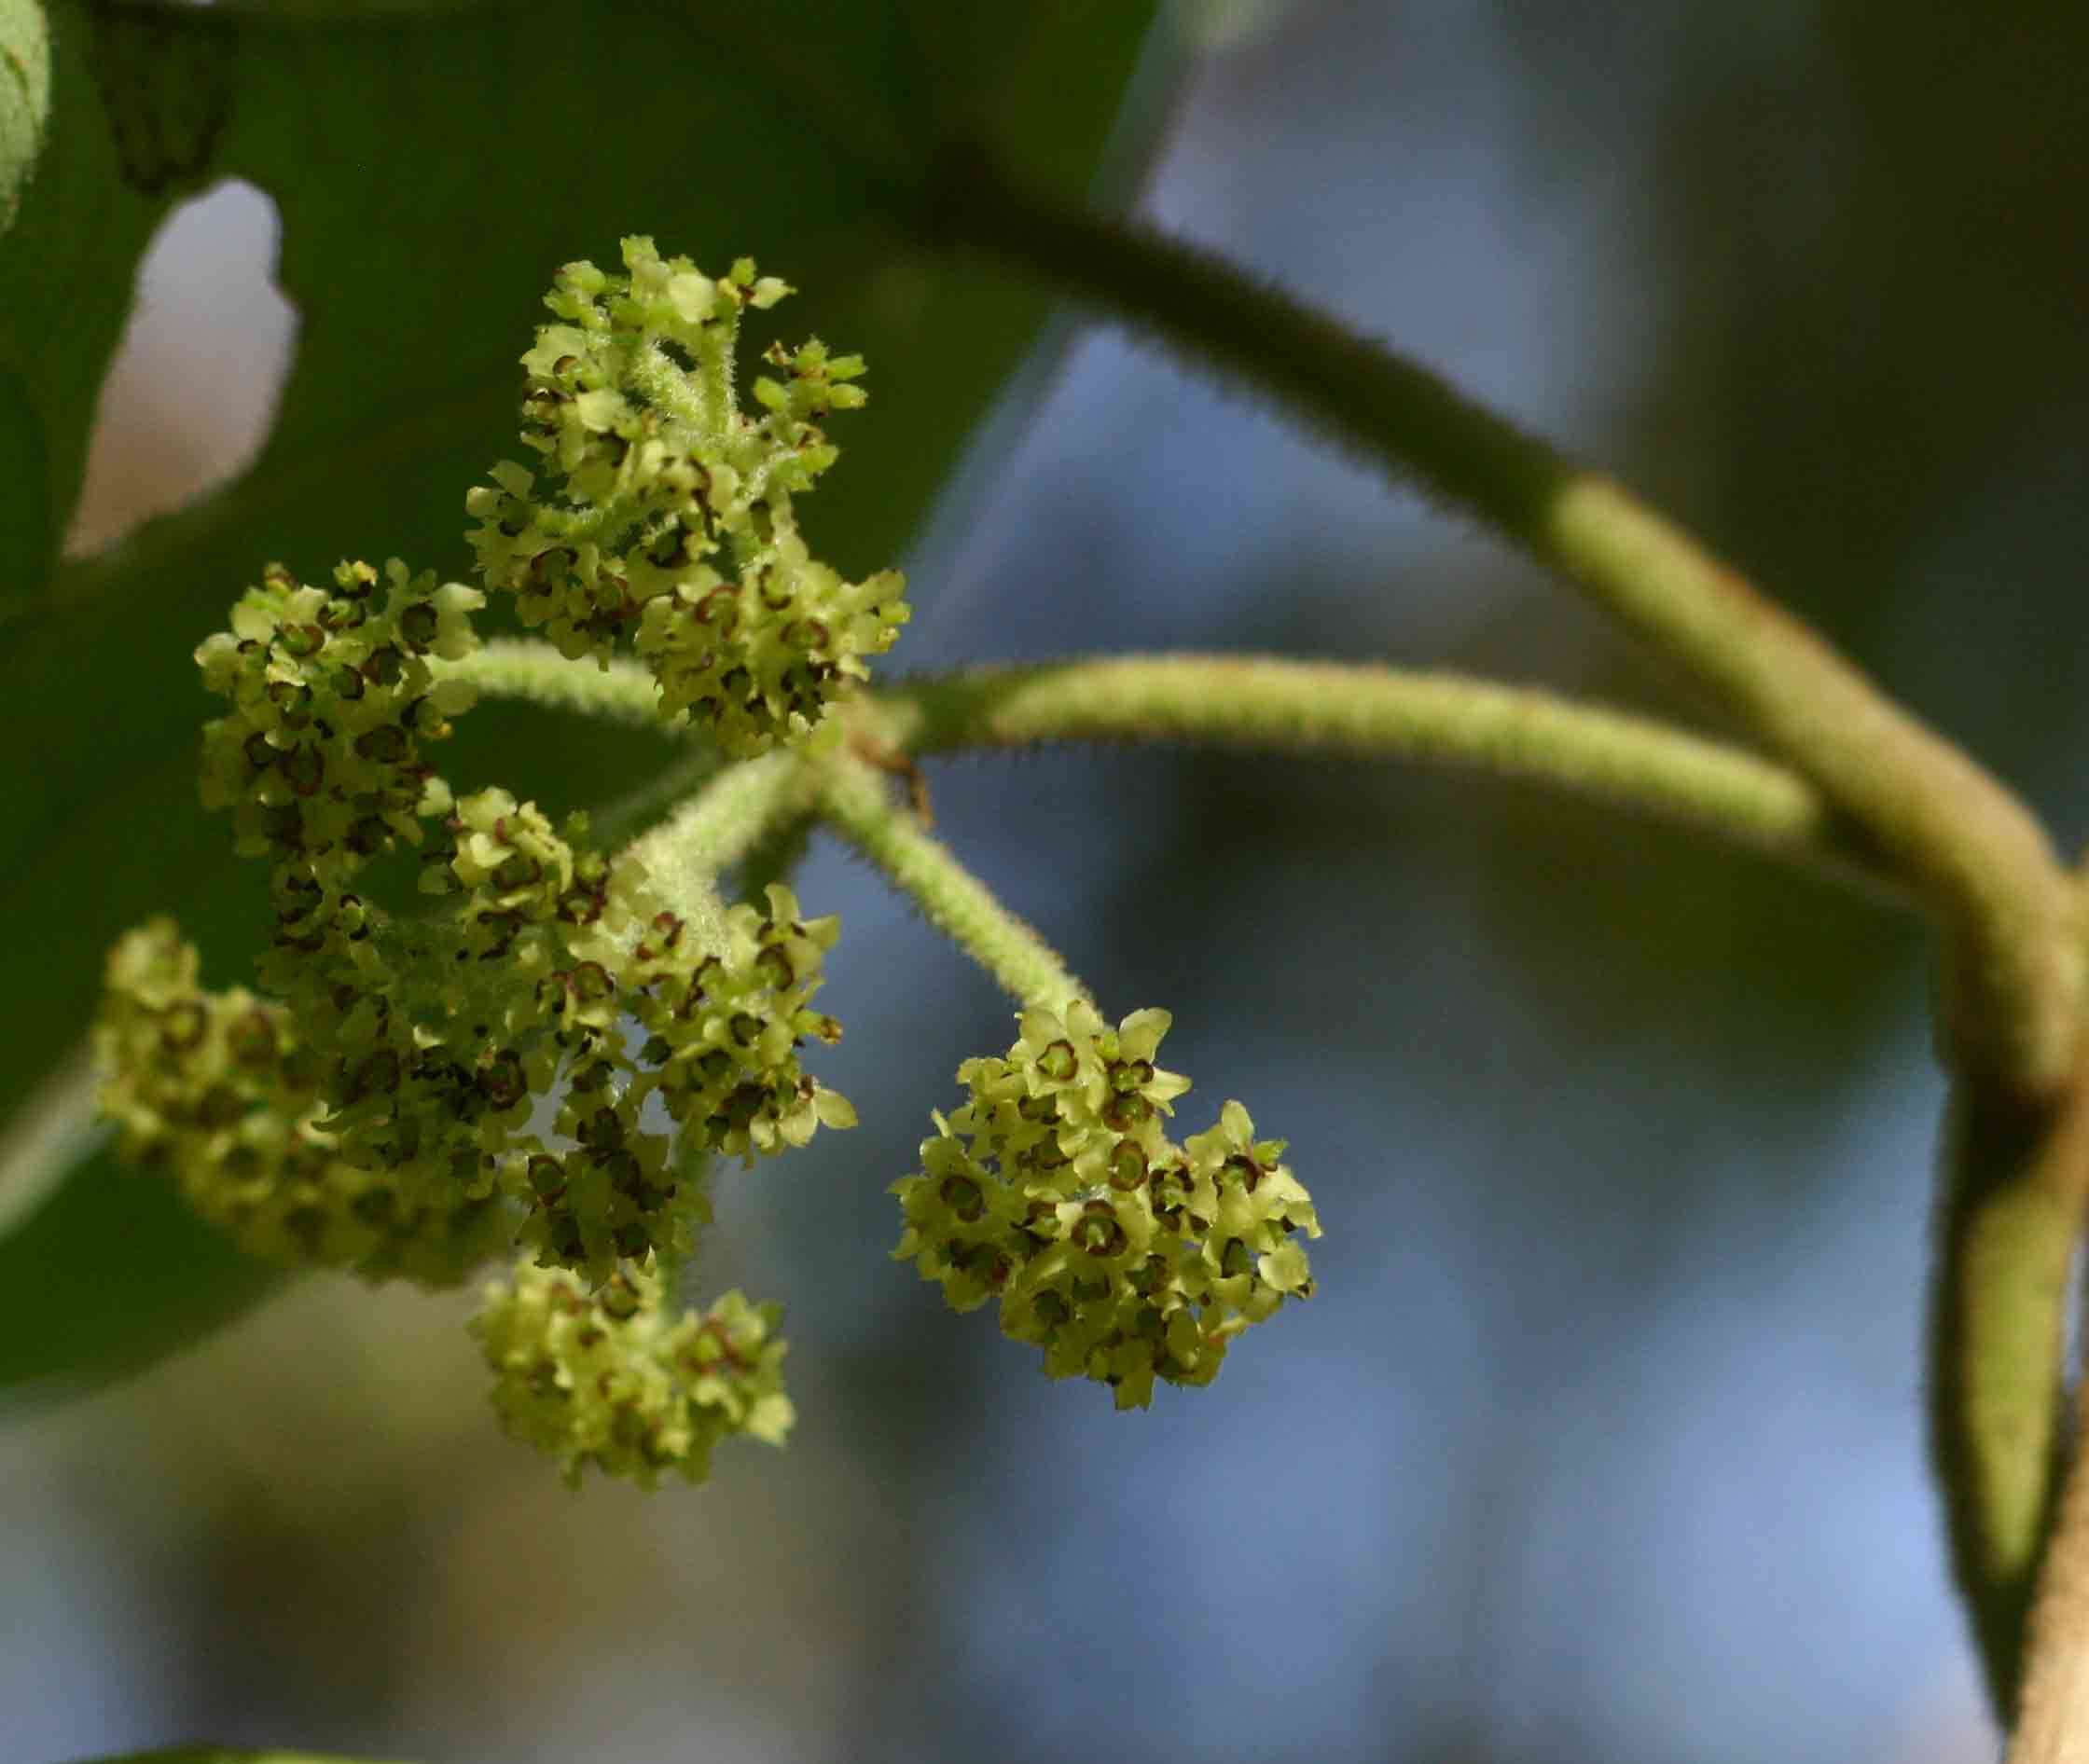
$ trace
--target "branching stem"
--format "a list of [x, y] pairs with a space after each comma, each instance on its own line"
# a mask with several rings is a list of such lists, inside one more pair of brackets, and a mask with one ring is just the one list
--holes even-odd
[[813, 787], [811, 769], [804, 759], [790, 751], [779, 751], [725, 768], [687, 803], [626, 848], [625, 856], [638, 862], [666, 901], [693, 922], [708, 942], [716, 946], [722, 930], [723, 910], [714, 889], [717, 875], [761, 843], [772, 830], [806, 813]]
[[[2066, 1399], [2065, 1348], [2068, 1279], [2089, 1194], [2089, 1068], [2060, 1101], [2028, 1101], [1962, 1084], [1947, 1120], [1938, 1271], [1930, 1316], [1931, 1444], [1945, 1495], [1953, 1564], [1971, 1613], [1997, 1716], [2007, 1723], [2023, 1678], [2025, 1623], [2051, 1518]], [[2076, 1548], [2089, 1547], [2088, 1528]]]
[[1003, 905], [946, 846], [922, 830], [913, 812], [892, 800], [884, 775], [853, 755], [840, 754], [824, 765], [818, 809], [831, 826], [859, 850], [919, 907], [924, 916], [979, 963], [1018, 1003], [1061, 1010], [1074, 999], [1092, 1000], [1092, 996], [1036, 930]]
[[881, 739], [917, 756], [958, 749], [1085, 739], [1172, 742], [1404, 760], [1472, 767], [1534, 781], [1690, 824], [1774, 855], [1898, 892], [1893, 877], [1811, 782], [1789, 767], [1649, 719], [1573, 703], [1550, 693], [1439, 672], [1251, 656], [1177, 655], [978, 669], [902, 682], [877, 695], [874, 714]]
[[1436, 375], [1206, 251], [1138, 226], [1092, 217], [1011, 186], [983, 152], [945, 155], [929, 223], [946, 240], [988, 250], [1273, 396], [1296, 415], [1393, 474], [1479, 519], [1564, 576], [1714, 691], [1774, 751], [1811, 780], [1941, 912], [1950, 930], [1946, 1047], [1957, 1069], [2029, 1095], [2049, 1093], [2066, 1082], [2078, 1036], [2083, 964], [2071, 935], [2071, 895], [2042, 829], [2016, 798], [1958, 750], [1897, 707], [1824, 641], [1631, 493], [1467, 398]]
[[618, 658], [604, 668], [588, 662], [568, 659], [547, 641], [496, 638], [458, 661], [431, 660], [436, 677], [464, 679], [487, 697], [523, 699], [547, 709], [581, 713], [614, 722], [660, 728], [664, 734], [675, 733], [660, 722], [657, 689], [651, 672], [641, 663]]

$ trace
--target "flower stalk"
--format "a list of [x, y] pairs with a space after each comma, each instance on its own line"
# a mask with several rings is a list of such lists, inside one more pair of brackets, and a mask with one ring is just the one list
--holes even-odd
[[988, 668], [903, 682], [881, 691], [865, 712], [886, 744], [915, 755], [1074, 739], [1168, 742], [1440, 764], [1529, 780], [1692, 826], [1789, 861], [1861, 882], [1877, 893], [1905, 894], [1877, 855], [1802, 773], [1742, 750], [1635, 715], [1576, 704], [1555, 694], [1441, 672], [1252, 656], [1179, 655], [1075, 660], [1032, 667]]
[[1037, 931], [1001, 903], [944, 844], [922, 830], [916, 816], [892, 800], [882, 773], [845, 751], [822, 765], [818, 810], [830, 827], [845, 838], [918, 906], [926, 919], [972, 957], [1019, 1003], [1058, 1012], [1076, 1000], [1093, 1004], [1092, 995]]
[[1072, 211], [1010, 183], [985, 153], [946, 155], [924, 224], [944, 241], [986, 250], [1268, 395], [1307, 423], [1394, 475], [1476, 518], [1568, 580], [1716, 694], [1772, 751], [1807, 778], [1941, 913], [1948, 930], [1944, 1049], [1955, 1070], [2027, 1096], [2050, 1095], [2066, 1084], [2079, 1035], [2084, 964], [2073, 937], [2073, 896], [2042, 829], [2020, 801], [1958, 750], [1891, 702], [1860, 670], [1681, 531], [1614, 483], [1470, 399], [1430, 370], [1202, 249], [1146, 227]]

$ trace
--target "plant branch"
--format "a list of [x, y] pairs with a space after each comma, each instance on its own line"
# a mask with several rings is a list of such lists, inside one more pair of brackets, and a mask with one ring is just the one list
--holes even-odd
[[2029, 1657], [2007, 1764], [2077, 1764], [2089, 1756], [2089, 1454], [2078, 1440], [2058, 1516], [2040, 1578], [2038, 1599], [2030, 1619]]
[[1406, 481], [1476, 517], [1561, 574], [1717, 693], [1753, 734], [1812, 780], [1941, 911], [1951, 930], [1945, 1050], [1958, 1068], [2034, 1095], [2065, 1083], [2079, 1030], [2082, 963], [2071, 935], [2070, 893], [2041, 828], [2013, 796], [1956, 748], [1901, 710], [1824, 641], [1629, 492], [1469, 399], [1439, 377], [1207, 251], [1141, 227], [1098, 218], [1012, 186], [982, 150], [945, 154], [926, 224], [946, 241], [981, 248], [1266, 393], [1307, 422]]
[[725, 768], [688, 802], [625, 848], [624, 858], [636, 861], [675, 909], [693, 920], [708, 944], [717, 946], [724, 918], [714, 886], [719, 874], [758, 846], [772, 830], [805, 813], [810, 805], [812, 773], [804, 760], [792, 751], [778, 751]]
[[636, 662], [617, 658], [605, 668], [582, 660], [568, 659], [552, 644], [535, 640], [494, 639], [456, 662], [431, 658], [430, 665], [437, 679], [455, 678], [470, 682], [484, 696], [524, 699], [547, 709], [586, 714], [610, 721], [656, 727], [668, 737], [686, 733], [661, 719], [657, 686], [650, 670]]
[[909, 898], [931, 924], [952, 939], [1021, 1004], [1061, 1010], [1074, 999], [1092, 1000], [1092, 996], [1034, 929], [1005, 908], [946, 846], [923, 831], [913, 813], [891, 800], [882, 773], [844, 752], [824, 764], [818, 809], [827, 821]]
[[1438, 672], [1250, 656], [1179, 655], [989, 668], [900, 682], [877, 694], [871, 712], [882, 740], [911, 754], [1071, 739], [1163, 741], [1405, 760], [1473, 768], [1532, 780], [1695, 826], [1773, 855], [1900, 893], [1890, 874], [1812, 783], [1787, 766], [1645, 718], [1576, 704], [1553, 694]]
[[[2089, 1195], [2089, 1066], [2061, 1099], [2031, 1102], [1961, 1084], [1947, 1122], [1939, 1265], [1930, 1319], [1931, 1446], [1945, 1494], [1954, 1568], [1971, 1611], [1993, 1703], [2005, 1726], [2016, 1703], [2024, 1660], [2025, 1622], [2051, 1517], [2066, 1403], [2064, 1357], [2069, 1275]], [[2089, 1517], [2075, 1550], [2089, 1549]]]

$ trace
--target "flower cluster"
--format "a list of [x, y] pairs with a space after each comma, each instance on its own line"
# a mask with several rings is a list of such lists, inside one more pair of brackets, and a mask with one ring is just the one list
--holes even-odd
[[286, 1008], [239, 988], [210, 994], [200, 988], [196, 952], [181, 943], [171, 920], [158, 919], [122, 938], [109, 958], [106, 1001], [95, 1028], [97, 1058], [106, 1077], [102, 1104], [118, 1126], [125, 1156], [174, 1180], [193, 1206], [255, 1256], [295, 1264], [357, 1268], [369, 1275], [403, 1275], [434, 1286], [453, 1283], [506, 1242], [505, 1222], [487, 1198], [460, 1193], [449, 1206], [409, 1203], [385, 1172], [359, 1167], [338, 1154], [336, 1138], [322, 1128], [321, 1070]]
[[887, 571], [852, 585], [810, 556], [797, 530], [792, 503], [837, 456], [818, 424], [830, 412], [862, 405], [861, 358], [830, 355], [818, 341], [764, 355], [774, 373], [754, 382], [760, 416], [740, 410], [732, 377], [741, 309], [770, 307], [791, 290], [741, 259], [725, 278], [705, 277], [685, 258], [662, 259], [648, 238], [624, 240], [622, 277], [579, 262], [562, 270], [546, 302], [560, 322], [542, 326], [523, 363], [530, 375], [521, 438], [543, 461], [540, 472], [505, 461], [466, 499], [480, 571], [489, 587], [514, 593], [524, 624], [542, 627], [563, 655], [606, 662], [625, 637], [656, 675], [663, 716], [688, 715], [740, 757], [808, 735], [846, 681], [865, 677], [865, 656], [884, 653], [908, 615], [902, 577]]
[[[686, 1249], [706, 1203], [682, 1166], [701, 1154], [768, 1155], [854, 1119], [847, 1104], [801, 1070], [797, 1047], [840, 1031], [811, 1006], [836, 922], [803, 919], [788, 889], [771, 889], [767, 912], [743, 904], [700, 937], [632, 861], [615, 865], [588, 848], [581, 817], [562, 830], [500, 788], [456, 799], [424, 754], [470, 704], [470, 692], [429, 665], [469, 654], [475, 592], [393, 566], [382, 580], [365, 564], [342, 565], [330, 593], [273, 569], [197, 655], [207, 682], [231, 707], [205, 730], [204, 800], [232, 809], [240, 848], [270, 860], [274, 914], [261, 973], [280, 1005], [197, 990], [194, 960], [165, 926], [135, 936], [112, 959], [104, 1038], [109, 1099], [208, 1215], [234, 1222], [250, 1247], [281, 1258], [453, 1282], [486, 1255], [516, 1243], [599, 1282], [620, 1261]], [[385, 857], [416, 848], [421, 874], [404, 909], [380, 903], [368, 883]], [[233, 1024], [269, 1025], [276, 1052], [238, 1065], [226, 1051]], [[667, 1122], [641, 1124], [657, 1094]], [[540, 1127], [562, 1089], [550, 1141]]]
[[894, 1184], [906, 1223], [895, 1259], [914, 1261], [960, 1312], [998, 1297], [1003, 1331], [1040, 1347], [1053, 1377], [1083, 1375], [1114, 1386], [1118, 1408], [1147, 1405], [1156, 1378], [1183, 1385], [1210, 1383], [1235, 1334], [1313, 1289], [1306, 1253], [1294, 1233], [1321, 1234], [1311, 1198], [1281, 1163], [1282, 1141], [1257, 1141], [1246, 1109], [1228, 1101], [1216, 1126], [1176, 1146], [1162, 1124], [1189, 1082], [1153, 1064], [1171, 1018], [1162, 1010], [1140, 1011], [1111, 1029], [1085, 1001], [1057, 1013], [1037, 1007], [1021, 1013], [1021, 1036], [1004, 1057], [971, 1059], [959, 1069], [972, 1095], [920, 1147], [924, 1168]]
[[471, 1326], [495, 1375], [494, 1406], [508, 1432], [559, 1459], [569, 1485], [578, 1487], [587, 1465], [654, 1488], [663, 1471], [674, 1470], [693, 1483], [707, 1480], [711, 1452], [726, 1437], [738, 1433], [781, 1446], [794, 1422], [793, 1407], [782, 1385], [785, 1344], [775, 1336], [781, 1307], [751, 1304], [736, 1289], [699, 1315], [687, 1311], [671, 1319], [657, 1275], [648, 1268], [618, 1272], [594, 1292], [568, 1272], [523, 1265], [509, 1282], [488, 1285], [485, 1306]]

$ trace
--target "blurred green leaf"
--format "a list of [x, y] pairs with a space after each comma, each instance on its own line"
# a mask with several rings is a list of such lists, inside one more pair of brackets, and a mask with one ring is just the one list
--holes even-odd
[[106, 1144], [90, 1156], [46, 1201], [0, 1241], [0, 1279], [7, 1282], [0, 1333], [0, 1406], [46, 1401], [124, 1375], [242, 1313], [281, 1280], [281, 1272], [245, 1256], [190, 1210], [171, 1184], [130, 1171]]
[[[870, 359], [872, 408], [836, 426], [847, 456], [805, 514], [814, 545], [851, 574], [893, 561], [996, 388], [1035, 337], [1044, 298], [927, 250], [911, 227], [927, 165], [948, 140], [984, 141], [1025, 177], [1075, 198], [1092, 183], [1154, 8], [1148, 0], [1068, 0], [981, 9], [964, 0], [783, 0], [754, 9], [625, 4], [187, 9], [59, 0], [50, 140], [0, 255], [0, 580], [12, 597], [0, 627], [0, 739], [13, 765], [0, 844], [0, 908], [19, 932], [14, 997], [34, 1002], [0, 1017], [0, 1121], [88, 1022], [108, 943], [150, 912], [172, 911], [202, 946], [211, 985], [243, 979], [264, 910], [264, 881], [196, 806], [193, 752], [206, 707], [188, 654], [268, 558], [315, 575], [342, 557], [399, 555], [453, 576], [466, 573], [462, 497], [494, 460], [514, 454], [520, 355], [556, 266], [581, 255], [614, 260], [619, 235], [640, 230], [711, 267], [748, 253], [803, 289], [762, 336], [816, 333]], [[279, 204], [284, 227], [279, 282], [302, 316], [297, 355], [269, 443], [244, 477], [91, 558], [53, 565], [80, 482], [95, 393], [119, 335], [140, 254], [176, 200], [225, 176], [247, 178]], [[532, 770], [450, 771], [463, 788], [495, 780], [550, 802], [612, 794], [629, 782], [630, 737], [592, 734], [537, 748]], [[109, 1333], [83, 1313], [56, 1328], [7, 1284], [12, 1244], [0, 1256], [0, 1331], [47, 1349], [9, 1364], [0, 1383], [86, 1362], [59, 1337]], [[165, 1219], [169, 1282], [224, 1279]], [[71, 1197], [63, 1192], [24, 1229], [56, 1233]], [[63, 1253], [82, 1266], [96, 1239], [81, 1234]]]

